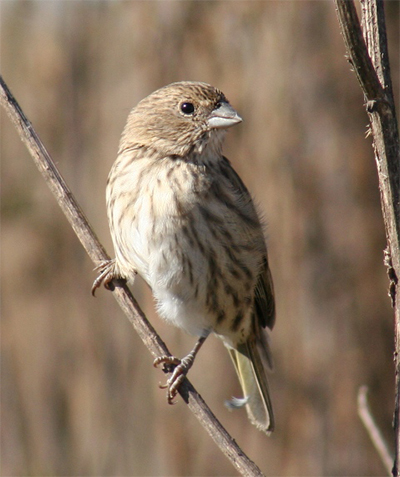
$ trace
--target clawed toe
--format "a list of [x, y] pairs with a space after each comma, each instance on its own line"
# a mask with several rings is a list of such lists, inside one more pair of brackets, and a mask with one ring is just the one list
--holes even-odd
[[190, 366], [185, 360], [186, 359], [181, 360], [175, 357], [171, 356], [163, 356], [155, 359], [153, 363], [154, 367], [158, 367], [162, 363], [164, 366], [163, 371], [167, 373], [172, 373], [171, 375], [165, 384], [159, 384], [160, 389], [167, 389], [167, 402], [171, 405], [176, 403], [174, 400], [178, 392], [180, 386], [185, 378]]
[[181, 362], [181, 360], [173, 356], [169, 356], [165, 355], [167, 356], [162, 356], [155, 359], [153, 363], [154, 368], [158, 368], [160, 364], [163, 364], [163, 371], [166, 373], [170, 373], [174, 370], [175, 366], [179, 365]]
[[191, 352], [181, 360], [173, 356], [164, 356], [156, 358], [153, 363], [154, 367], [157, 367], [161, 364], [163, 364], [163, 371], [166, 373], [172, 373], [165, 385], [160, 385], [160, 388], [167, 389], [167, 400], [169, 404], [176, 404], [173, 400], [177, 394], [180, 386], [184, 380], [189, 370], [192, 366], [197, 353], [206, 339], [208, 332], [206, 335], [199, 338]]
[[103, 284], [106, 289], [113, 291], [114, 289], [112, 282], [115, 278], [120, 278], [115, 272], [115, 259], [113, 260], [106, 260], [101, 262], [94, 270], [100, 272], [98, 277], [94, 280], [91, 291], [92, 295], [95, 296], [96, 289], [100, 287]]

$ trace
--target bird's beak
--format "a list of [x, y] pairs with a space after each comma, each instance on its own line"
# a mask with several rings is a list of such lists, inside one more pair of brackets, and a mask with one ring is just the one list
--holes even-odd
[[242, 121], [242, 119], [235, 110], [229, 103], [225, 102], [221, 102], [219, 106], [213, 110], [209, 117], [208, 121], [208, 125], [212, 128], [228, 128]]

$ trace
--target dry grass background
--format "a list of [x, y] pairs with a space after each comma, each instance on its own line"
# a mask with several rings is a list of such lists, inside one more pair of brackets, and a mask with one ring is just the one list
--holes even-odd
[[[268, 439], [248, 423], [245, 412], [228, 413], [222, 401], [239, 392], [232, 365], [221, 343], [213, 337], [206, 343], [189, 377], [239, 444], [267, 475], [372, 475], [385, 473], [357, 416], [356, 396], [359, 385], [368, 384], [375, 418], [389, 440], [394, 394], [392, 313], [387, 295], [388, 284], [382, 262], [385, 241], [371, 140], [364, 138], [367, 121], [360, 89], [344, 58], [345, 53], [332, 2], [312, 1], [158, 2], [2, 1], [1, 6], [1, 72], [43, 140], [110, 253], [112, 249], [106, 219], [104, 193], [107, 174], [115, 158], [120, 134], [129, 111], [144, 95], [165, 84], [184, 79], [207, 81], [221, 88], [246, 121], [228, 133], [225, 151], [251, 190], [266, 218], [271, 265], [276, 287], [278, 315], [272, 341], [277, 369], [271, 379], [278, 430]], [[92, 266], [3, 112], [1, 117], [2, 237], [1, 398], [2, 420], [1, 464], [3, 476], [155, 476], [234, 475], [234, 470], [183, 404], [168, 406], [158, 384], [163, 378], [110, 294], [102, 289], [94, 300], [90, 294]], [[150, 293], [138, 279], [133, 291], [172, 352], [181, 357], [191, 348], [194, 339], [162, 323], [155, 314]], [[395, 93], [399, 86], [399, 2], [386, 2]]]

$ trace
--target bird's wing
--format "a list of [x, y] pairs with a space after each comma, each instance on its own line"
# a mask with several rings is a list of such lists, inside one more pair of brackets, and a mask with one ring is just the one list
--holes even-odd
[[[267, 251], [265, 248], [265, 253], [262, 265], [256, 286], [255, 293], [255, 313], [259, 323], [263, 328], [267, 327], [271, 329], [273, 328], [275, 321], [275, 305], [274, 290], [272, 278], [268, 263]], [[251, 196], [243, 182], [230, 164], [229, 160], [225, 157], [223, 157], [223, 165], [229, 175], [229, 178], [233, 186], [239, 190], [244, 196]], [[256, 212], [254, 209], [254, 213], [256, 216]]]
[[272, 330], [275, 323], [275, 301], [273, 283], [271, 273], [268, 264], [268, 257], [265, 255], [261, 272], [259, 276], [255, 291], [255, 312], [261, 324], [264, 328], [267, 327]]

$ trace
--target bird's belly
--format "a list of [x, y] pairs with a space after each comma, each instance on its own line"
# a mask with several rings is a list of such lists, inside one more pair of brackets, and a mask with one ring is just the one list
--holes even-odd
[[[227, 244], [220, 240], [193, 216], [189, 221], [176, 221], [172, 216], [165, 223], [169, 225], [159, 229], [155, 227], [150, 240], [139, 249], [136, 242], [136, 262], [140, 266], [136, 268], [150, 286], [156, 301], [159, 314], [169, 322], [194, 335], [200, 336], [212, 331], [227, 337], [231, 334], [236, 337], [239, 335], [248, 336], [250, 321], [246, 319], [252, 307], [255, 282], [261, 257], [260, 253], [243, 249], [235, 242]], [[138, 234], [142, 235], [139, 229]]]
[[[255, 285], [265, 251], [263, 238], [260, 226], [245, 220], [241, 197], [236, 197], [231, 188], [224, 189], [225, 202], [209, 193], [210, 181], [189, 173], [184, 177], [179, 176], [180, 172], [173, 169], [175, 176], [169, 177], [165, 172], [157, 180], [149, 179], [134, 203], [129, 203], [131, 213], [124, 215], [116, 209], [110, 220], [117, 224], [114, 238], [117, 262], [121, 276], [130, 278], [136, 270], [151, 287], [161, 316], [168, 321], [194, 335], [205, 335], [211, 330], [226, 337], [247, 338], [251, 322], [248, 318], [253, 305]], [[178, 192], [168, 185], [174, 179], [180, 179], [181, 188]]]
[[151, 255], [147, 272], [147, 280], [152, 289], [156, 301], [159, 314], [169, 322], [183, 329], [190, 334], [198, 336], [205, 335], [213, 328], [213, 318], [210, 314], [205, 304], [205, 285], [209, 277], [207, 268], [198, 251], [188, 247], [185, 239], [181, 238], [177, 244], [175, 233], [173, 237], [164, 235]]

